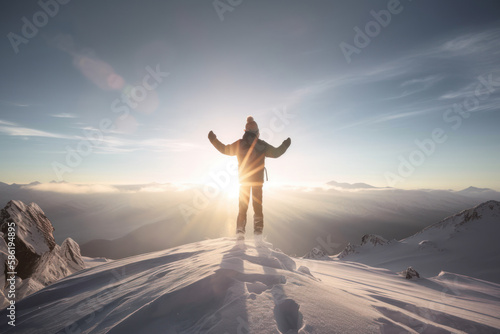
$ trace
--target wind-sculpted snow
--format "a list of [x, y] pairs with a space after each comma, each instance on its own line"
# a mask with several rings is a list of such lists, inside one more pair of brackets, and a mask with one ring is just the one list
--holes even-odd
[[189, 244], [175, 248], [105, 263], [70, 276], [28, 297], [18, 304], [18, 322], [13, 329], [1, 323], [0, 333], [128, 333], [215, 333], [219, 334], [246, 333], [387, 333], [410, 332], [494, 333], [500, 329], [500, 285], [447, 273], [433, 279], [422, 278], [416, 281], [408, 281], [396, 273], [356, 263], [340, 261], [322, 261], [292, 258], [264, 243], [244, 242], [223, 238]]

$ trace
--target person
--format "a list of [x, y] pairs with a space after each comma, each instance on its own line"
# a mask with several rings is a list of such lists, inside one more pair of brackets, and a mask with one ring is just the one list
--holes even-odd
[[266, 142], [259, 139], [259, 128], [252, 116], [248, 116], [244, 132], [242, 138], [229, 145], [225, 145], [219, 141], [213, 131], [210, 131], [208, 135], [209, 140], [218, 151], [226, 155], [237, 157], [240, 188], [239, 193], [239, 210], [236, 225], [236, 232], [238, 240], [244, 238], [248, 207], [251, 194], [254, 213], [254, 234], [257, 236], [261, 235], [264, 227], [263, 206], [263, 196], [262, 189], [264, 181], [265, 163], [265, 158], [278, 158], [286, 152], [291, 143], [291, 139], [287, 138], [279, 147], [274, 147]]

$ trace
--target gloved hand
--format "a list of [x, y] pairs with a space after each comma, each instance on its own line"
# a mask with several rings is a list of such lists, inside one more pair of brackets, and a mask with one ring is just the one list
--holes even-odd
[[283, 141], [283, 144], [287, 146], [285, 147], [289, 147], [291, 144], [291, 140], [289, 136], [287, 139]]
[[210, 141], [214, 141], [212, 140], [216, 139], [216, 136], [213, 131], [210, 131], [208, 135], [208, 138]]

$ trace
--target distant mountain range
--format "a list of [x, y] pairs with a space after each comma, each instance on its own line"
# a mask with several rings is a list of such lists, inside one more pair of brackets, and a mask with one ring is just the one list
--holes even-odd
[[[333, 181], [331, 181], [326, 184], [332, 187], [337, 188], [348, 190], [361, 189], [389, 189], [392, 187], [376, 187], [369, 184], [363, 183], [344, 183]], [[470, 193], [491, 192], [495, 192], [495, 190], [488, 188], [480, 188], [471, 186], [467, 188], [462, 190], [457, 191], [455, 192], [462, 193]]]
[[331, 181], [327, 183], [327, 185], [338, 188], [345, 189], [365, 189], [378, 188], [371, 185], [364, 183], [352, 183], [354, 184], [346, 183], [340, 183], [335, 181]]
[[[359, 189], [391, 189], [391, 187], [378, 187], [365, 183], [356, 183], [338, 182], [333, 180], [326, 183], [329, 186], [348, 190]], [[120, 185], [112, 186], [118, 188], [116, 189], [135, 191], [133, 190], [138, 190], [144, 187], [159, 186], [163, 186], [166, 184], [161, 184], [154, 182], [146, 184], [124, 185]], [[470, 187], [463, 189], [455, 192], [462, 193], [467, 193], [490, 192], [496, 192], [498, 191], [488, 188], [480, 188], [472, 186], [468, 186]], [[35, 181], [28, 184], [15, 184], [17, 183], [8, 184], [0, 181], [0, 187], [10, 187], [14, 188], [27, 187], [31, 186], [32, 187], [43, 184], [39, 181]], [[72, 184], [65, 181], [53, 181], [48, 182], [51, 184]]]
[[[202, 199], [203, 187], [162, 184], [126, 185], [83, 185], [55, 182], [29, 185], [14, 185], [0, 184], [0, 207], [4, 206], [13, 198], [27, 203], [35, 202], [45, 211], [55, 229], [53, 235], [59, 245], [69, 236], [80, 244], [83, 255], [103, 257], [115, 259], [142, 253], [159, 250], [209, 238], [231, 235], [234, 231], [234, 223], [238, 208], [237, 198], [228, 199], [223, 192], [205, 202]], [[318, 239], [331, 238], [335, 245], [328, 249], [329, 256], [339, 252], [350, 242], [354, 243], [362, 235], [368, 233], [381, 235], [388, 239], [400, 239], [416, 232], [441, 218], [491, 199], [500, 201], [500, 192], [485, 190], [481, 192], [472, 187], [466, 191], [434, 190], [406, 190], [394, 188], [376, 188], [369, 184], [347, 184], [345, 191], [337, 186], [311, 188], [307, 187], [270, 187], [265, 189], [265, 233], [268, 239], [287, 254], [303, 255], [319, 244]], [[191, 208], [193, 215], [187, 218], [181, 213], [180, 207]], [[249, 223], [247, 230], [251, 232], [251, 208], [248, 215]], [[302, 242], [291, 242], [299, 236]]]
[[459, 191], [457, 192], [462, 193], [473, 193], [490, 192], [496, 192], [492, 189], [488, 188], [479, 188], [471, 186], [467, 188]]

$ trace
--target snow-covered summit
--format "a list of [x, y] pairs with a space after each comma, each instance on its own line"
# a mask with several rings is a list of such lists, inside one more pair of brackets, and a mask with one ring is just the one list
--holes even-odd
[[[85, 333], [89, 334], [142, 333], [156, 334], [203, 333], [253, 333], [257, 334], [278, 333], [434, 333], [449, 332], [492, 333], [500, 330], [500, 285], [450, 273], [431, 279], [407, 280], [397, 273], [356, 263], [340, 261], [320, 261], [293, 258], [267, 245], [255, 246], [250, 240], [245, 243], [225, 238], [194, 243], [158, 252], [135, 256], [103, 264], [72, 275], [26, 298], [18, 304], [18, 322], [15, 327], [10, 327], [4, 322], [0, 323], [0, 333]], [[6, 310], [0, 312], [0, 318], [5, 318]]]

